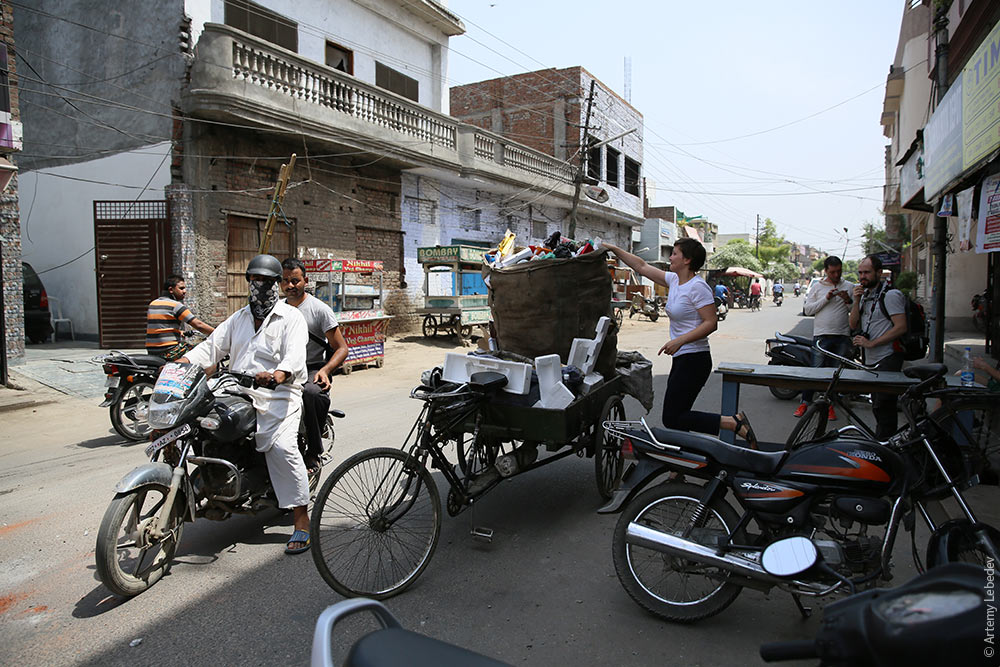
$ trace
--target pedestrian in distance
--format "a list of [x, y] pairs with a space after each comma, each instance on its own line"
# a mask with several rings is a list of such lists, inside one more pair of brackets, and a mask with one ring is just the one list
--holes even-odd
[[255, 376], [256, 387], [243, 390], [252, 400], [257, 415], [256, 449], [264, 454], [271, 483], [280, 508], [293, 510], [294, 531], [286, 546], [285, 553], [294, 554], [307, 551], [310, 545], [308, 505], [309, 501], [308, 473], [298, 446], [298, 433], [302, 407], [301, 388], [307, 379], [306, 350], [309, 338], [305, 320], [298, 309], [280, 300], [279, 283], [282, 276], [281, 262], [271, 255], [258, 255], [251, 260], [245, 273], [248, 284], [248, 304], [221, 323], [209, 337], [179, 360], [209, 368], [229, 354], [233, 371]]
[[306, 321], [308, 336], [306, 360], [308, 380], [303, 387], [303, 420], [305, 427], [307, 446], [305, 462], [310, 474], [315, 474], [321, 467], [321, 458], [323, 453], [322, 432], [330, 404], [331, 375], [347, 358], [349, 350], [333, 311], [326, 303], [306, 292], [308, 278], [303, 261], [295, 258], [288, 258], [282, 262], [282, 276], [281, 287], [288, 304], [297, 308]]
[[[854, 344], [862, 348], [865, 365], [875, 365], [877, 370], [890, 371], [900, 371], [904, 360], [903, 352], [896, 347], [897, 340], [907, 332], [906, 310], [906, 297], [900, 290], [891, 288], [882, 278], [882, 262], [876, 255], [868, 255], [858, 265], [859, 284], [854, 288], [853, 303], [849, 316], [850, 329], [861, 329], [861, 333], [853, 338]], [[888, 393], [872, 393], [873, 412], [876, 420], [876, 436], [884, 442], [898, 429], [897, 395]]]
[[713, 369], [708, 336], [718, 328], [715, 300], [712, 290], [696, 272], [704, 265], [706, 254], [704, 247], [695, 239], [678, 239], [670, 256], [670, 271], [665, 271], [652, 266], [639, 257], [613, 245], [603, 244], [635, 272], [669, 289], [666, 311], [670, 321], [669, 328], [670, 338], [660, 349], [658, 353], [672, 356], [672, 363], [663, 400], [662, 423], [667, 428], [718, 435], [721, 429], [733, 431], [756, 449], [757, 444], [755, 435], [745, 413], [729, 416], [691, 410], [696, 399]]
[[190, 348], [182, 339], [182, 326], [186, 324], [209, 336], [215, 329], [196, 317], [183, 302], [187, 292], [186, 283], [183, 277], [173, 273], [165, 279], [162, 295], [151, 301], [147, 309], [147, 323], [145, 344], [147, 353], [162, 357], [168, 361], [173, 361], [183, 356]]
[[[806, 296], [803, 308], [805, 315], [814, 317], [813, 328], [813, 342], [834, 353], [851, 359], [853, 343], [850, 337], [849, 308], [853, 301], [854, 284], [842, 279], [843, 264], [841, 258], [829, 255], [824, 261], [824, 269], [825, 277], [812, 285]], [[812, 354], [812, 367], [837, 367], [839, 362], [814, 348]], [[793, 414], [797, 418], [803, 415], [815, 394], [814, 390], [804, 390], [802, 394], [802, 401]], [[828, 420], [833, 421], [838, 419], [832, 404], [829, 409]]]

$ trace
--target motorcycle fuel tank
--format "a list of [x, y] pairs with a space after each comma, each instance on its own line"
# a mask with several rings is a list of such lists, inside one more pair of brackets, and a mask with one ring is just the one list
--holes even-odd
[[873, 442], [844, 439], [839, 439], [806, 446], [791, 453], [776, 475], [779, 480], [808, 482], [830, 488], [838, 488], [879, 493], [887, 492], [897, 478], [902, 475], [904, 469], [902, 460], [897, 454], [886, 447]]
[[734, 491], [748, 507], [758, 511], [770, 513], [783, 513], [788, 512], [804, 500], [815, 489], [814, 485], [808, 484], [781, 482], [744, 477], [735, 477], [733, 487]]

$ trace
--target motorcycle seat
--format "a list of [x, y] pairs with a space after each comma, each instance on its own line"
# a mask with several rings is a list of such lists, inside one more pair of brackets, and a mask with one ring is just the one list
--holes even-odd
[[160, 368], [168, 362], [162, 357], [152, 355], [140, 354], [130, 355], [129, 356], [137, 365], [158, 368]]
[[911, 366], [903, 370], [904, 375], [907, 377], [921, 380], [921, 381], [944, 376], [948, 370], [946, 365], [939, 363], [930, 363]]
[[784, 460], [787, 452], [764, 452], [726, 443], [720, 439], [709, 435], [671, 429], [649, 427], [654, 436], [660, 443], [674, 445], [710, 458], [724, 466], [758, 474], [770, 474], [776, 472]]
[[375, 667], [385, 665], [445, 666], [460, 665], [467, 667], [482, 667], [501, 666], [506, 664], [460, 647], [401, 628], [393, 627], [377, 630], [359, 639], [349, 651], [344, 664], [349, 667]]
[[804, 345], [808, 347], [813, 347], [813, 341], [811, 338], [789, 334], [783, 334], [776, 332], [774, 337], [778, 340], [785, 343]]

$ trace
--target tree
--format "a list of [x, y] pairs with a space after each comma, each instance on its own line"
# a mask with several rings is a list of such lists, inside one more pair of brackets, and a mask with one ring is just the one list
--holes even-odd
[[885, 251], [888, 245], [888, 237], [883, 225], [869, 221], [865, 223], [864, 222], [862, 234], [865, 240], [863, 245], [864, 253], [867, 255]]
[[762, 265], [754, 255], [754, 248], [744, 239], [733, 239], [713, 254], [709, 261], [709, 268], [722, 268], [740, 266], [758, 272], [762, 272]]
[[800, 272], [798, 267], [786, 259], [773, 262], [765, 269], [764, 274], [768, 279], [776, 281], [791, 281], [800, 278]]

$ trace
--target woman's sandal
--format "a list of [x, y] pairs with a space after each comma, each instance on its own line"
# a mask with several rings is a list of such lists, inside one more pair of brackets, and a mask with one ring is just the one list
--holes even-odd
[[[757, 439], [747, 416], [743, 411], [733, 416], [736, 425], [735, 434], [745, 440], [749, 445], [751, 449], [758, 450], [758, 444]], [[742, 435], [740, 432], [744, 426], [746, 430]]]

